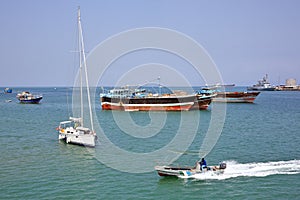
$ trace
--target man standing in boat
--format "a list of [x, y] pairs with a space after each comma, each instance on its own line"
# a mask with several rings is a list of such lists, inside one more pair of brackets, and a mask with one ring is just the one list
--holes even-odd
[[204, 158], [202, 158], [200, 162], [200, 168], [202, 172], [206, 167], [207, 169], [207, 164]]

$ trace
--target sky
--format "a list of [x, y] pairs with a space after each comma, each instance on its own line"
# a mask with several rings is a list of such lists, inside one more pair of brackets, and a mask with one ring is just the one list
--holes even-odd
[[[117, 34], [133, 29], [147, 27], [158, 27], [177, 31], [191, 38], [203, 47], [216, 65], [224, 83], [246, 86], [254, 84], [267, 73], [270, 81], [273, 85], [284, 84], [286, 79], [295, 78], [300, 85], [300, 0], [213, 0], [207, 1], [197, 0], [95, 0], [70, 1], [52, 0], [1, 0], [0, 22], [1, 26], [0, 49], [0, 87], [48, 87], [72, 86], [79, 66], [74, 60], [74, 50], [76, 46], [76, 25], [77, 6], [81, 7], [82, 24], [84, 33], [85, 49], [88, 55], [100, 43]], [[161, 82], [167, 85], [174, 86], [182, 84], [179, 77], [193, 85], [203, 85], [205, 82], [203, 77], [195, 72], [190, 64], [170, 53], [151, 50], [140, 52], [134, 52], [115, 61], [101, 78], [99, 85], [113, 85], [117, 82], [132, 84], [143, 81], [155, 80], [159, 75]], [[151, 69], [150, 63], [156, 63]]]

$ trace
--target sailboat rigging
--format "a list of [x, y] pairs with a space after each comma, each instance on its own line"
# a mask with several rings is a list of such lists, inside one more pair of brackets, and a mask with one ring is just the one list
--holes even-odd
[[[71, 143], [74, 144], [87, 146], [91, 147], [95, 147], [96, 143], [96, 133], [94, 130], [92, 111], [90, 95], [89, 84], [87, 70], [86, 58], [84, 48], [83, 34], [82, 32], [81, 21], [80, 8], [78, 8], [78, 13], [77, 17], [78, 25], [78, 29], [79, 35], [78, 33], [79, 57], [80, 81], [80, 105], [81, 103], [80, 111], [80, 118], [70, 117], [68, 121], [60, 122], [58, 129], [59, 135], [59, 140], [63, 140], [67, 143]], [[85, 73], [85, 79], [87, 96], [88, 102], [90, 121], [91, 129], [84, 126], [85, 120], [84, 122], [83, 109], [83, 69]]]

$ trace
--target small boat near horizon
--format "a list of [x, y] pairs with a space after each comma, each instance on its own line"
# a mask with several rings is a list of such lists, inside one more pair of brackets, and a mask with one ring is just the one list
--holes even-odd
[[12, 89], [10, 88], [5, 88], [4, 91], [4, 93], [12, 93]]
[[262, 78], [264, 79], [257, 81], [259, 82], [251, 87], [248, 87], [247, 90], [262, 91], [273, 91], [277, 88], [274, 86], [272, 86], [268, 80], [268, 74], [267, 74]]
[[207, 84], [206, 83], [205, 88], [209, 88], [214, 89], [222, 88], [223, 87], [224, 88], [235, 87], [235, 84], [222, 84], [219, 83], [215, 84], [210, 84], [212, 85]]
[[18, 99], [20, 103], [25, 104], [36, 104], [40, 103], [41, 99], [42, 101], [43, 96], [39, 94], [31, 94], [31, 93], [27, 91], [23, 91], [23, 92], [17, 94], [16, 98]]

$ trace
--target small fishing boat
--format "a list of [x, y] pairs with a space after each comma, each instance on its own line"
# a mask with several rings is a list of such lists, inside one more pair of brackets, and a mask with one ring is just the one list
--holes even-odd
[[16, 97], [20, 102], [20, 103], [29, 104], [37, 104], [41, 101], [43, 97], [42, 95], [32, 94], [31, 93], [27, 91], [23, 91], [22, 93], [18, 93]]
[[12, 93], [12, 89], [10, 88], [5, 88], [4, 91], [4, 93]]
[[166, 166], [155, 166], [155, 170], [156, 170], [159, 176], [168, 176], [183, 177], [187, 178], [191, 176], [196, 174], [213, 173], [218, 175], [219, 174], [223, 173], [226, 168], [226, 163], [223, 162], [221, 163], [217, 166], [209, 166], [203, 169], [201, 169], [197, 161], [196, 166], [192, 167], [184, 167]]
[[[94, 130], [93, 119], [92, 114], [89, 85], [87, 69], [86, 58], [84, 48], [83, 38], [82, 31], [80, 15], [80, 8], [78, 8], [78, 14], [77, 18], [78, 22], [78, 32], [79, 30], [78, 42], [80, 51], [78, 51], [80, 60], [79, 59], [80, 79], [80, 99], [81, 117], [79, 118], [70, 117], [68, 121], [60, 122], [59, 126], [57, 129], [59, 133], [58, 139], [66, 142], [67, 143], [85, 146], [91, 147], [95, 147], [97, 138], [96, 133]], [[86, 89], [88, 101], [90, 120], [91, 129], [86, 127], [85, 128], [83, 117], [83, 74], [82, 76], [84, 70], [85, 74]]]

